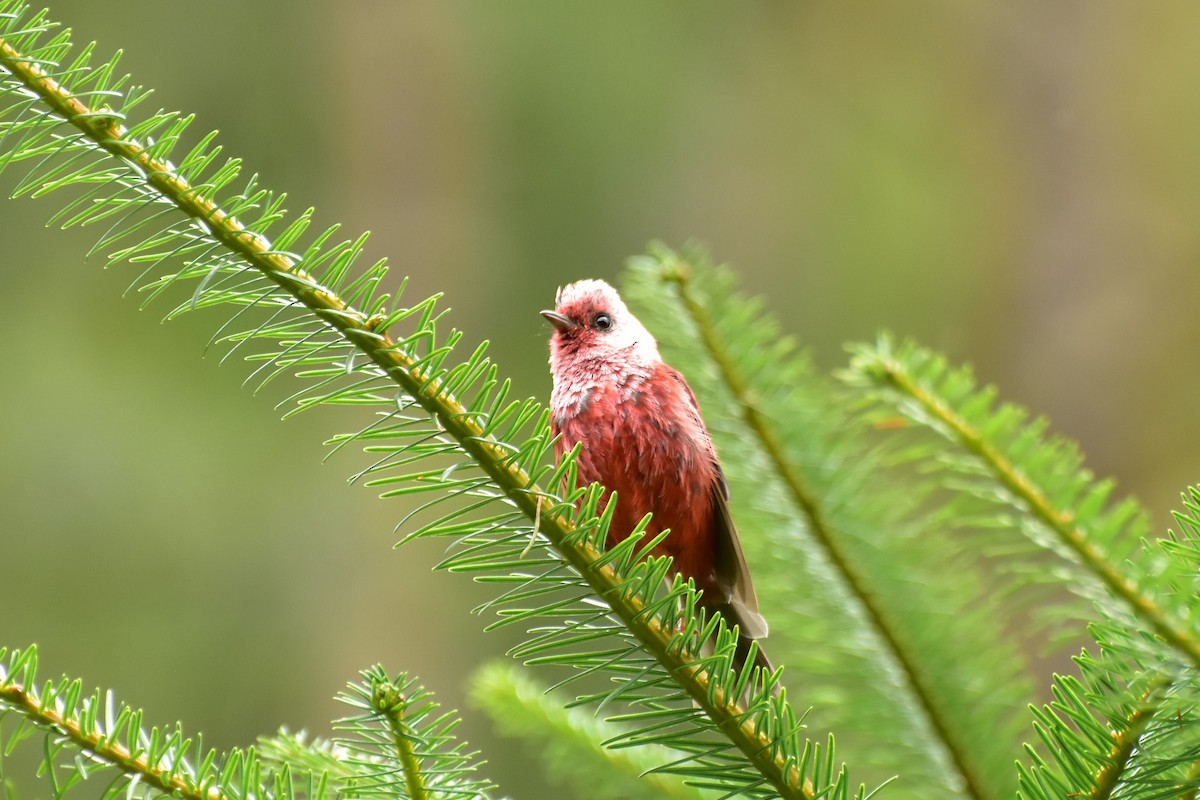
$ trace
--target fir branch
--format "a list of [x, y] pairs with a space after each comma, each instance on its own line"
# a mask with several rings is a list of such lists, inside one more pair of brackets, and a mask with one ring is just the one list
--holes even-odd
[[475, 777], [477, 753], [465, 751], [465, 746], [452, 735], [460, 720], [455, 713], [442, 711], [429, 692], [403, 673], [393, 678], [378, 665], [362, 672], [363, 682], [351, 685], [338, 699], [359, 710], [359, 715], [341, 720], [335, 725], [343, 734], [337, 741], [345, 762], [356, 774], [346, 782], [344, 793], [350, 797], [406, 798], [410, 800], [429, 800], [446, 797], [486, 798], [492, 786], [490, 782]]
[[565, 707], [564, 698], [538, 685], [521, 670], [509, 663], [490, 663], [479, 670], [472, 676], [470, 696], [473, 704], [484, 709], [502, 734], [520, 737], [530, 743], [551, 776], [572, 786], [580, 797], [626, 800], [637, 797], [672, 798], [676, 800], [703, 800], [708, 796], [689, 786], [680, 777], [657, 773], [658, 766], [680, 759], [684, 754], [650, 747], [638, 747], [621, 749], [597, 748], [597, 743], [615, 739], [628, 732], [581, 709]]
[[[178, 774], [171, 774], [172, 770], [153, 764], [147, 750], [139, 753], [116, 741], [110, 741], [101, 731], [84, 729], [79, 720], [70, 718], [41, 700], [36, 693], [18, 684], [6, 681], [0, 685], [0, 704], [20, 713], [40, 728], [59, 731], [79, 748], [116, 767], [129, 776], [134, 776], [162, 791], [190, 800], [228, 800], [217, 787], [211, 786], [205, 791], [191, 784]], [[79, 684], [67, 687], [67, 693], [76, 694], [79, 690]], [[0, 649], [0, 659], [5, 653]]]
[[1141, 703], [1132, 709], [1118, 729], [1112, 733], [1113, 744], [1102, 767], [1095, 775], [1092, 786], [1085, 796], [1090, 800], [1109, 800], [1117, 788], [1122, 776], [1131, 766], [1135, 749], [1138, 745], [1140, 737], [1157, 712], [1157, 707], [1151, 704], [1152, 696], [1162, 687], [1156, 687], [1144, 693]]
[[404, 774], [409, 796], [413, 800], [424, 800], [428, 797], [420, 763], [414, 750], [413, 737], [409, 730], [404, 717], [408, 702], [403, 692], [390, 682], [380, 682], [373, 687], [372, 706], [384, 718]]
[[[1178, 758], [1164, 758], [1161, 736], [1177, 726], [1175, 721], [1165, 718], [1164, 699], [1172, 684], [1160, 675], [1149, 677], [1148, 684], [1137, 675], [1129, 685], [1117, 686], [1124, 671], [1122, 664], [1107, 655], [1098, 660], [1086, 653], [1076, 658], [1081, 676], [1055, 676], [1053, 688], [1054, 703], [1034, 710], [1036, 732], [1047, 747], [1056, 769], [1027, 747], [1034, 763], [1030, 768], [1019, 764], [1020, 784], [1019, 798], [1045, 798], [1076, 797], [1091, 800], [1109, 800], [1114, 797], [1159, 797], [1164, 790], [1169, 796], [1181, 787], [1178, 777], [1167, 774], [1178, 762]], [[1191, 764], [1195, 754], [1184, 751], [1186, 763]], [[1132, 701], [1126, 699], [1131, 691], [1138, 691]], [[1152, 729], [1156, 723], [1161, 727], [1157, 735]]]
[[[1105, 550], [1088, 529], [1078, 523], [1080, 513], [1075, 509], [1054, 503], [1044, 487], [1032, 480], [983, 429], [975, 425], [938, 391], [932, 381], [921, 379], [911, 366], [910, 358], [925, 364], [933, 358], [910, 347], [902, 353], [897, 352], [886, 336], [873, 347], [858, 347], [847, 377], [851, 383], [867, 383], [890, 390], [898, 397], [892, 405], [911, 419], [940, 432], [976, 459], [985, 468], [992, 479], [1015, 499], [1016, 504], [1054, 536], [1054, 540], [1126, 607], [1133, 617], [1140, 620], [1194, 667], [1200, 668], [1200, 641], [1192, 630], [1167, 613], [1155, 597], [1145, 590], [1136, 579], [1119, 568], [1120, 560]], [[988, 421], [995, 427], [1002, 426], [1017, 415], [1008, 407]], [[984, 393], [968, 400], [976, 411], [992, 397]], [[933, 366], [933, 374], [940, 376], [945, 370], [944, 364]], [[1094, 496], [1102, 501], [1107, 489], [1098, 489]], [[1028, 436], [1038, 436], [1041, 428], [1035, 425]], [[960, 384], [970, 379], [958, 374], [954, 377]]]
[[[637, 563], [639, 534], [608, 553], [600, 552], [608, 519], [598, 516], [599, 486], [564, 499], [540, 489], [536, 480], [552, 471], [539, 463], [550, 447], [545, 414], [535, 402], [504, 404], [508, 389], [480, 350], [452, 369], [442, 366], [462, 335], [437, 336], [436, 297], [410, 308], [396, 308], [377, 290], [387, 268], [381, 261], [357, 277], [349, 277], [366, 238], [326, 246], [336, 227], [325, 230], [299, 256], [289, 251], [307, 230], [312, 212], [304, 212], [271, 242], [265, 230], [284, 218], [283, 198], [258, 187], [255, 178], [222, 205], [217, 194], [238, 175], [239, 162], [230, 161], [197, 183], [217, 157], [208, 135], [176, 167], [168, 157], [192, 119], [161, 112], [138, 124], [126, 124], [126, 112], [146, 96], [141, 90], [117, 91], [128, 79], [114, 77], [115, 59], [99, 69], [89, 68], [90, 47], [67, 68], [56, 71], [72, 47], [66, 33], [38, 42], [49, 25], [42, 14], [22, 23], [23, 4], [0, 1], [0, 73], [13, 76], [0, 89], [23, 98], [17, 118], [5, 123], [5, 135], [18, 134], [11, 152], [0, 156], [0, 168], [19, 160], [43, 158], [21, 185], [39, 193], [84, 184], [89, 190], [60, 212], [70, 225], [117, 219], [96, 247], [110, 251], [126, 237], [160, 223], [164, 209], [138, 216], [155, 205], [171, 206], [186, 217], [115, 251], [110, 259], [150, 264], [143, 277], [168, 260], [183, 259], [184, 268], [146, 284], [151, 300], [185, 280], [197, 283], [191, 300], [172, 313], [224, 303], [240, 307], [234, 319], [255, 308], [271, 315], [247, 333], [226, 335], [234, 348], [251, 339], [278, 340], [280, 351], [267, 359], [276, 374], [292, 367], [310, 386], [293, 396], [302, 408], [324, 403], [372, 404], [387, 409], [374, 424], [334, 441], [338, 446], [379, 435], [405, 438], [408, 444], [386, 455], [376, 467], [394, 469], [436, 456], [463, 454], [468, 458], [445, 469], [423, 469], [374, 479], [377, 484], [399, 485], [388, 494], [440, 493], [418, 512], [448, 499], [469, 498], [465, 510], [453, 510], [413, 535], [459, 535], [467, 548], [491, 552], [470, 564], [458, 554], [447, 561], [448, 569], [483, 569], [522, 588], [507, 599], [539, 596], [546, 584], [586, 588], [607, 606], [585, 622], [564, 621], [524, 650], [531, 656], [607, 635], [630, 636], [653, 661], [632, 673], [612, 653], [555, 655], [586, 674], [601, 668], [624, 677], [611, 696], [638, 702], [690, 699], [713, 721], [701, 726], [683, 706], [670, 711], [672, 723], [685, 726], [675, 740], [687, 746], [696, 774], [750, 790], [765, 781], [784, 798], [809, 798], [821, 792], [848, 793], [844, 772], [833, 769], [832, 753], [798, 740], [799, 724], [785, 701], [758, 687], [746, 709], [737, 703], [747, 686], [727, 668], [735, 643], [721, 620], [696, 613], [694, 589], [677, 581], [664, 598], [656, 598], [669, 565], [660, 559]], [[464, 516], [498, 499], [534, 522], [558, 556], [527, 560], [512, 549], [516, 536], [528, 537], [509, 516], [491, 517], [492, 539], [462, 521]], [[518, 611], [509, 618], [562, 617], [568, 607], [548, 606]], [[108, 156], [78, 168], [52, 160], [65, 153]], [[303, 309], [322, 323], [313, 328], [295, 328], [285, 313]], [[730, 743], [762, 778], [751, 778], [724, 752]], [[124, 107], [93, 106], [84, 101], [86, 96], [124, 97]], [[702, 744], [693, 734], [720, 731], [726, 745]], [[536, 420], [535, 434], [517, 446], [508, 439]], [[572, 472], [568, 458], [547, 479], [554, 486]], [[717, 654], [700, 657], [699, 644], [715, 635]], [[407, 410], [421, 408], [434, 427], [423, 429]], [[390, 333], [401, 321], [416, 327], [407, 338]], [[455, 478], [456, 469], [477, 468], [483, 477]], [[86, 93], [71, 93], [66, 78], [88, 87]], [[404, 392], [390, 398], [383, 379]], [[531, 576], [518, 571], [531, 566], [544, 571]], [[65, 135], [54, 127], [59, 119], [70, 129]], [[21, 116], [39, 102], [47, 109]]]
[[[473, 778], [474, 758], [451, 734], [458, 721], [452, 714], [439, 714], [430, 694], [402, 676], [393, 681], [378, 667], [364, 672], [365, 683], [354, 685], [340, 699], [368, 713], [340, 723], [347, 736], [337, 747], [320, 741], [311, 744], [285, 733], [263, 743], [270, 758], [261, 760], [254, 750], [204, 751], [198, 739], [187, 738], [177, 726], [173, 731], [142, 727], [142, 712], [114, 704], [110, 693], [83, 694], [80, 681], [67, 678], [47, 685], [41, 693], [31, 688], [36, 682], [36, 648], [13, 652], [7, 665], [0, 663], [0, 718], [7, 712], [19, 714], [34, 728], [44, 731], [46, 743], [42, 771], [53, 783], [54, 797], [60, 800], [70, 787], [108, 767], [120, 771], [125, 781], [112, 781], [101, 795], [102, 800], [137, 797], [142, 786], [185, 800], [325, 800], [332, 795], [429, 800], [440, 797], [486, 798], [490, 783]], [[0, 740], [0, 756], [7, 755], [24, 736], [20, 729], [6, 741]], [[82, 754], [60, 762], [59, 754], [69, 746]], [[392, 778], [402, 773], [403, 785], [398, 787]], [[265, 760], [275, 765], [275, 769], [263, 769]], [[0, 647], [0, 662], [7, 652]]]
[[514, 491], [527, 485], [528, 477], [517, 471], [496, 469], [496, 463], [505, 461], [505, 454], [483, 435], [482, 428], [457, 422], [468, 412], [451, 397], [441, 397], [442, 382], [419, 365], [418, 360], [402, 352], [395, 341], [375, 330], [378, 320], [353, 307], [299, 266], [297, 259], [277, 249], [267, 238], [246, 228], [235, 215], [202, 192], [203, 187], [192, 187], [171, 163], [156, 159], [145, 145], [130, 135], [130, 130], [102, 110], [92, 109], [53, 78], [37, 63], [27, 59], [6, 40], [0, 38], [0, 63], [38, 98], [102, 150], [136, 168], [150, 187], [190, 218], [196, 220], [215, 241], [245, 261], [350, 340], [432, 414], [437, 415], [469, 452], [477, 453], [479, 462], [497, 471], [491, 476], [519, 497], [525, 506], [532, 507], [527, 496]]
[[[1100, 648], [1095, 656], [1086, 652], [1075, 658], [1080, 677], [1055, 676], [1054, 701], [1051, 705], [1035, 710], [1035, 730], [1049, 751], [1050, 763], [1029, 749], [1032, 765], [1019, 765], [1021, 797], [1048, 800], [1070, 797], [1176, 800], [1194, 795], [1200, 780], [1196, 765], [1200, 760], [1200, 688], [1196, 670], [1181, 661], [1164, 640], [1130, 622], [1123, 607], [1098, 602], [1103, 618], [1089, 627]], [[1193, 486], [1183, 498], [1188, 512], [1176, 514], [1184, 529], [1157, 543], [1142, 541], [1142, 564], [1158, 551], [1167, 556], [1155, 564], [1164, 597], [1175, 594], [1193, 605], [1197, 596], [1180, 584], [1195, 584], [1197, 577], [1197, 543], [1200, 532], [1193, 514], [1200, 490]]]
[[304, 730], [294, 734], [282, 727], [274, 736], [259, 736], [256, 745], [257, 753], [263, 762], [277, 768], [287, 767], [294, 775], [304, 772], [314, 775], [324, 775], [329, 784], [330, 790], [335, 796], [341, 794], [347, 781], [356, 775], [347, 762], [347, 751], [327, 739], [317, 738], [310, 741]]
[[[809, 722], [832, 730], [877, 772], [872, 778], [900, 775], [895, 790], [913, 797], [949, 796], [1009, 797], [1016, 779], [1011, 764], [1027, 724], [1021, 713], [1033, 697], [1022, 655], [1010, 637], [995, 634], [1008, 618], [1012, 603], [1001, 603], [978, 574], [975, 552], [943, 529], [921, 505], [922, 491], [887, 480], [890, 454], [871, 442], [846, 392], [815, 370], [808, 356], [756, 299], [743, 296], [731, 269], [712, 266], [699, 248], [677, 254], [656, 242], [646, 257], [633, 258], [624, 283], [628, 299], [640, 308], [668, 360], [690, 377], [730, 478], [735, 513], [768, 617], [803, 618], [804, 624], [776, 628], [766, 647], [814, 694], [852, 695], [856, 700], [833, 709], [814, 707]], [[670, 301], [661, 295], [664, 279], [671, 285]]]
[[1195, 800], [1200, 792], [1200, 759], [1191, 764], [1186, 774], [1185, 779], [1186, 788], [1178, 794], [1179, 795], [1171, 800]]
[[743, 422], [766, 454], [773, 472], [783, 481], [795, 505], [806, 517], [810, 534], [866, 616], [871, 628], [886, 651], [886, 656], [900, 672], [917, 705], [948, 755], [969, 796], [980, 799], [988, 796], [971, 763], [970, 755], [945, 717], [925, 681], [923, 673], [911, 659], [894, 626], [863, 578], [843, 550], [840, 537], [832, 528], [819, 500], [787, 458], [771, 424], [759, 409], [750, 390], [721, 342], [713, 336], [714, 325], [690, 288], [691, 265], [664, 250], [658, 250], [662, 280], [676, 286], [680, 300], [719, 375], [734, 400]]
[[[213, 750], [206, 753], [177, 727], [173, 732], [142, 728], [142, 714], [123, 705], [114, 709], [111, 695], [102, 696], [98, 690], [85, 696], [80, 681], [66, 678], [47, 684], [41, 693], [32, 687], [36, 684], [37, 650], [33, 647], [10, 653], [0, 647], [0, 712], [7, 710], [18, 714], [47, 735], [45, 771], [56, 784], [56, 796], [60, 797], [66, 786], [57, 784], [53, 762], [62, 741], [123, 773], [132, 788], [140, 783], [185, 800], [247, 800], [249, 796], [274, 797], [273, 791], [248, 783], [259, 772], [254, 754], [234, 751], [221, 760]], [[71, 772], [74, 780], [87, 776], [88, 770], [77, 758]], [[191, 755], [200, 750], [198, 766], [192, 767]], [[111, 786], [104, 797], [115, 795]], [[2, 663], [6, 655], [10, 657], [7, 665]], [[311, 800], [321, 800], [319, 793]]]

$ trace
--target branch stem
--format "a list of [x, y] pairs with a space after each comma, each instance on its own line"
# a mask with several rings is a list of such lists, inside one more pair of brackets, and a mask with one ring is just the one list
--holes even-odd
[[385, 719], [392, 742], [404, 773], [408, 795], [411, 800], [427, 800], [428, 793], [424, 784], [421, 763], [413, 748], [413, 738], [404, 719], [404, 714], [407, 703], [405, 696], [389, 683], [382, 683], [374, 687], [372, 702]]
[[703, 307], [696, 299], [690, 288], [686, 266], [678, 263], [665, 277], [677, 285], [680, 299], [712, 361], [738, 407], [743, 423], [757, 440], [801, 512], [807, 518], [809, 531], [829, 562], [833, 565], [851, 595], [856, 599], [868, 625], [876, 634], [885, 655], [903, 675], [912, 695], [962, 781], [967, 795], [982, 800], [988, 796], [971, 766], [968, 749], [958, 740], [950, 723], [939, 707], [930, 688], [888, 619], [885, 610], [856, 569], [838, 541], [837, 532], [827, 519], [819, 501], [807, 487], [786, 456], [771, 427], [757, 407], [735, 364], [713, 333], [713, 327]]
[[1045, 494], [977, 430], [940, 398], [913, 379], [897, 361], [881, 356], [878, 362], [889, 385], [918, 403], [921, 408], [945, 427], [959, 446], [979, 458], [992, 474], [996, 481], [1022, 503], [1029, 514], [1048, 529], [1112, 594], [1118, 598], [1159, 637], [1184, 656], [1193, 668], [1200, 668], [1200, 642], [1192, 633], [1171, 619], [1150, 596], [1144, 593], [1133, 579], [1119, 571], [1113, 559], [1090, 539], [1086, 530], [1076, 524], [1073, 512], [1056, 508]]
[[125, 746], [95, 730], [84, 730], [78, 721], [42, 704], [35, 693], [27, 687], [13, 684], [0, 685], [0, 704], [14, 709], [43, 728], [53, 728], [60, 731], [78, 747], [163, 792], [185, 800], [229, 800], [217, 786], [198, 787], [188, 782], [178, 772], [170, 775], [164, 769], [151, 765], [145, 752], [136, 756]]
[[1108, 755], [1107, 762], [1096, 774], [1092, 786], [1087, 795], [1088, 800], [1109, 800], [1118, 786], [1122, 776], [1130, 765], [1140, 737], [1153, 718], [1158, 709], [1151, 699], [1164, 685], [1160, 683], [1146, 692], [1142, 698], [1142, 703], [1135, 708], [1125, 720], [1125, 726], [1113, 734], [1113, 745]]

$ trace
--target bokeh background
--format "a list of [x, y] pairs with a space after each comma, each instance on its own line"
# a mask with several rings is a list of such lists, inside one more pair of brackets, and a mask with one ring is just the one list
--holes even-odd
[[[546, 327], [538, 315], [560, 283], [587, 276], [611, 278], [652, 239], [705, 242], [830, 370], [844, 363], [843, 344], [889, 329], [944, 351], [1081, 443], [1093, 468], [1146, 502], [1164, 531], [1181, 489], [1200, 479], [1197, 465], [1200, 213], [1200, 5], [1182, 2], [1128, 3], [1097, 0], [885, 3], [512, 2], [209, 2], [57, 0], [52, 14], [106, 54], [119, 47], [139, 82], [157, 89], [150, 105], [190, 111], [270, 187], [291, 193], [293, 210], [317, 205], [320, 220], [373, 231], [370, 255], [387, 255], [415, 299], [442, 290], [470, 344], [484, 338], [521, 395], [547, 396]], [[360, 461], [340, 456], [322, 465], [323, 439], [359, 424], [352, 412], [319, 411], [280, 423], [274, 406], [286, 386], [254, 397], [240, 386], [248, 367], [201, 354], [223, 311], [160, 325], [166, 305], [139, 311], [137, 298], [119, 297], [134, 275], [83, 258], [96, 233], [42, 228], [62, 199], [0, 204], [0, 363], [0, 645], [40, 644], [46, 676], [64, 671], [115, 690], [160, 723], [180, 719], [222, 748], [285, 725], [328, 735], [335, 692], [373, 661], [413, 672], [466, 718], [461, 732], [489, 758], [488, 772], [514, 797], [552, 796], [521, 746], [497, 740], [482, 715], [463, 705], [467, 674], [511, 643], [466, 612], [487, 595], [458, 576], [431, 573], [440, 545], [390, 550], [403, 509], [344, 481]]]

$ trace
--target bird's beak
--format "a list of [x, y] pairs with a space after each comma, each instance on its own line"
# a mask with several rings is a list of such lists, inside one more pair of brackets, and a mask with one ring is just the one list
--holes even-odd
[[570, 318], [556, 311], [550, 310], [543, 310], [539, 313], [553, 324], [556, 329], [560, 331], [564, 331], [578, 328], [579, 324]]

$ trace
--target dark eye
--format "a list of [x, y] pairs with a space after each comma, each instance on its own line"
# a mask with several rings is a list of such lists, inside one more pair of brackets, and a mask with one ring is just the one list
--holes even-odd
[[611, 317], [605, 313], [600, 313], [595, 316], [593, 320], [593, 327], [599, 330], [608, 330], [612, 325]]

